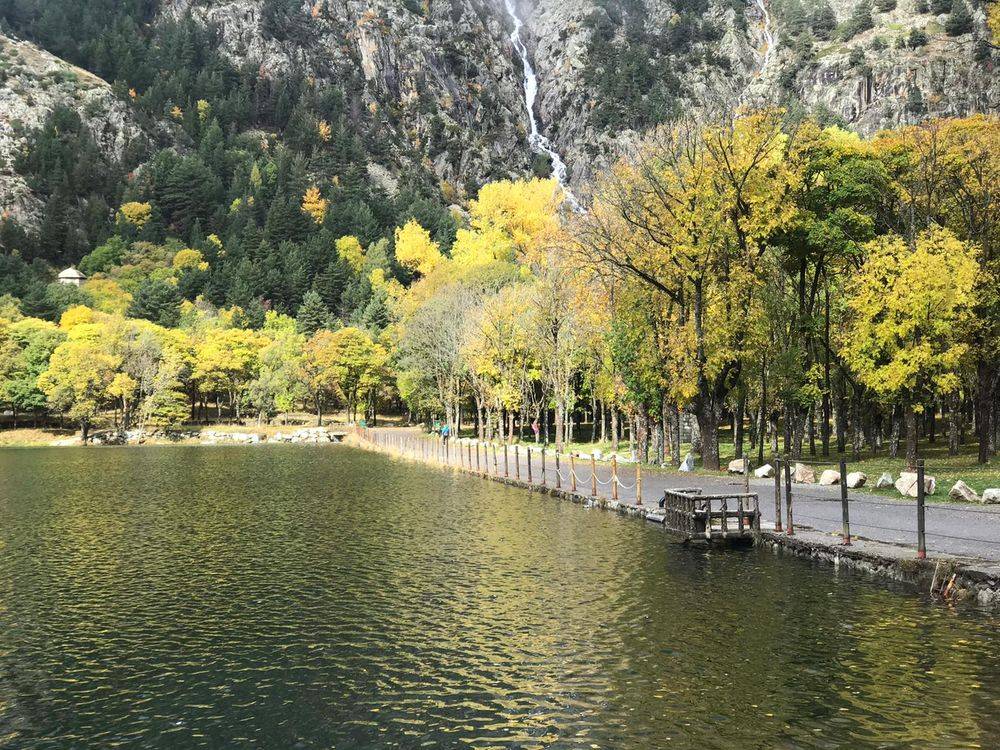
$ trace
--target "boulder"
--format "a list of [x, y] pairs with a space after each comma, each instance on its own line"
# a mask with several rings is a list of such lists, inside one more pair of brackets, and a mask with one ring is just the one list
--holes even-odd
[[839, 485], [841, 479], [840, 474], [838, 471], [828, 469], [823, 471], [819, 480], [819, 484], [823, 486]]
[[[903, 496], [913, 497], [917, 497], [917, 474], [914, 472], [902, 472], [899, 478], [895, 483], [896, 488]], [[936, 489], [936, 480], [934, 476], [924, 476], [924, 490], [926, 495], [933, 495]]]
[[876, 484], [876, 488], [885, 488], [893, 486], [894, 482], [893, 478], [891, 473], [887, 472], [883, 472], [880, 476]]
[[812, 484], [816, 483], [816, 479], [815, 470], [810, 466], [800, 463], [795, 463], [794, 470], [793, 480], [795, 483], [806, 484]]
[[978, 494], [962, 480], [957, 480], [949, 492], [949, 497], [953, 499], [969, 503], [976, 503], [980, 502], [980, 498]]
[[734, 459], [728, 463], [728, 473], [741, 474], [746, 473], [746, 467], [747, 461], [744, 459]]
[[984, 504], [1000, 504], [1000, 488], [991, 488], [984, 491], [981, 497], [981, 502]]
[[846, 483], [848, 487], [853, 489], [863, 487], [867, 480], [867, 475], [862, 472], [851, 472], [847, 474]]
[[774, 468], [770, 464], [766, 464], [753, 471], [755, 477], [760, 478], [772, 478], [774, 475]]
[[685, 472], [689, 472], [693, 471], [695, 464], [693, 455], [689, 452], [685, 457], [680, 466], [678, 471]]

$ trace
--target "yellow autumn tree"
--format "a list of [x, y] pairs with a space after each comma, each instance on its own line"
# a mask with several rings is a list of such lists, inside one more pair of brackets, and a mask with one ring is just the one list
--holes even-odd
[[142, 229], [150, 219], [152, 210], [151, 204], [142, 202], [126, 202], [120, 207], [118, 213], [119, 220], [132, 225], [138, 229]]
[[912, 468], [917, 458], [917, 414], [927, 400], [953, 391], [960, 386], [960, 368], [969, 346], [960, 339], [961, 327], [973, 301], [977, 267], [974, 248], [958, 239], [947, 229], [933, 228], [920, 234], [911, 248], [900, 236], [888, 235], [869, 243], [867, 259], [861, 269], [849, 280], [847, 302], [849, 321], [843, 335], [841, 355], [860, 382], [887, 400], [902, 405], [905, 417], [907, 462]]
[[336, 242], [336, 249], [339, 257], [345, 261], [350, 267], [356, 273], [361, 271], [364, 265], [365, 257], [365, 253], [358, 239], [352, 235], [339, 238]]
[[432, 272], [443, 260], [438, 243], [433, 241], [428, 231], [423, 228], [416, 220], [411, 219], [402, 227], [397, 228], [395, 234], [395, 250], [396, 258], [401, 265], [410, 270], [425, 276]]
[[321, 224], [325, 216], [329, 203], [327, 199], [323, 198], [321, 193], [318, 187], [312, 186], [307, 189], [303, 197], [301, 207], [303, 212], [309, 215], [316, 224]]

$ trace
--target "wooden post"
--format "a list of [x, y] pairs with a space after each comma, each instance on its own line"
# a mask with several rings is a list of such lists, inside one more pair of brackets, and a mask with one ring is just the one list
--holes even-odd
[[611, 493], [613, 501], [618, 501], [618, 488], [617, 465], [617, 454], [613, 454], [612, 458], [611, 469], [612, 467], [611, 484]]
[[520, 480], [520, 454], [519, 447], [516, 443], [514, 446], [515, 460], [515, 476], [517, 480]]
[[591, 453], [591, 468], [592, 472], [591, 487], [591, 491], [592, 497], [597, 497], [597, 488], [596, 465], [596, 460], [593, 453]]
[[570, 456], [571, 478], [571, 491], [575, 493], [577, 488], [576, 485], [575, 460], [575, 454], [571, 453]]
[[774, 496], [775, 518], [775, 531], [779, 533], [783, 531], [782, 520], [781, 495], [781, 476], [782, 470], [781, 459], [775, 455], [774, 460], [775, 471], [774, 476]]
[[509, 479], [509, 456], [508, 445], [505, 441], [503, 444], [504, 468], [504, 477]]
[[495, 443], [493, 443], [493, 462], [494, 476], [498, 476], [498, 461], [497, 448]]
[[840, 458], [840, 481], [842, 512], [842, 529], [843, 545], [847, 546], [851, 546], [851, 540], [849, 516], [849, 508], [847, 478], [846, 459]]
[[641, 465], [637, 460], [636, 465], [636, 506], [642, 506], [642, 484]]
[[546, 450], [544, 444], [540, 451], [541, 459], [541, 484], [544, 488], [547, 484], [547, 480], [545, 462]]
[[786, 532], [789, 536], [794, 535], [794, 530], [792, 508], [792, 484], [791, 463], [786, 455], [783, 461], [785, 480], [786, 508]]
[[529, 485], [533, 484], [532, 468], [531, 451], [530, 446], [526, 447], [527, 461], [527, 480]]
[[476, 444], [476, 448], [475, 452], [476, 458], [476, 469], [477, 473], [481, 473], [480, 450], [480, 443], [477, 439]]
[[556, 489], [561, 489], [561, 484], [560, 463], [558, 450], [557, 448], [555, 455], [555, 466], [556, 470], [555, 485]]
[[926, 559], [925, 518], [925, 468], [923, 459], [918, 459], [917, 464], [917, 536], [918, 546], [917, 555], [918, 559]]

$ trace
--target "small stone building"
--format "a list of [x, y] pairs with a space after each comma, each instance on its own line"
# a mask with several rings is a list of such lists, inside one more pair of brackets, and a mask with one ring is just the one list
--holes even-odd
[[86, 276], [82, 272], [71, 266], [61, 272], [58, 276], [58, 283], [70, 285], [79, 286], [86, 280]]

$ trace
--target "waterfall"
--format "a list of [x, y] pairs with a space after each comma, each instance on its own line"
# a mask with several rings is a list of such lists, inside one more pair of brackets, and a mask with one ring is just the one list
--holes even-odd
[[562, 158], [549, 141], [540, 131], [534, 108], [538, 92], [538, 81], [531, 62], [527, 48], [521, 36], [523, 23], [517, 13], [514, 0], [504, 0], [507, 12], [513, 23], [513, 30], [510, 36], [511, 41], [521, 60], [524, 72], [524, 100], [528, 115], [529, 129], [529, 145], [534, 152], [547, 154], [551, 161], [553, 174], [564, 192], [568, 203], [577, 211], [582, 211], [582, 207], [569, 188], [567, 182], [567, 167]]

